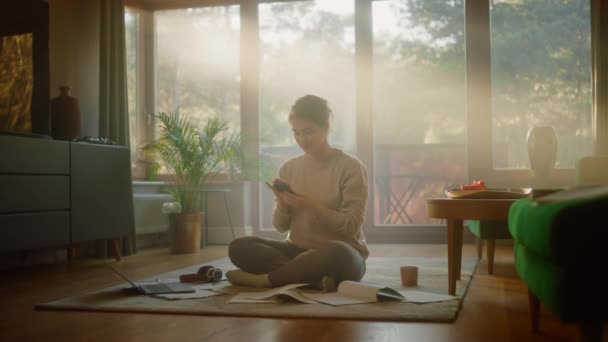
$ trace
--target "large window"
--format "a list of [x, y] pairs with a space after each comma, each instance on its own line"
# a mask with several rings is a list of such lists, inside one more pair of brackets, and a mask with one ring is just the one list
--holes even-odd
[[240, 35], [239, 6], [223, 6], [189, 9], [159, 11], [155, 12], [155, 33], [156, 37], [155, 56], [156, 81], [155, 98], [155, 112], [179, 110], [186, 114], [194, 121], [201, 123], [210, 117], [220, 117], [228, 121], [232, 130], [240, 128], [240, 71], [239, 57]]
[[593, 145], [592, 116], [590, 6], [588, 1], [573, 0], [557, 1], [519, 0], [494, 1], [490, 11], [491, 18], [492, 66], [492, 114], [493, 164], [495, 168], [521, 169], [529, 167], [526, 143], [526, 136], [529, 129], [535, 126], [553, 126], [558, 136], [557, 168], [572, 168], [581, 156], [591, 154]]
[[374, 214], [376, 224], [419, 224], [434, 223], [426, 215], [425, 198], [441, 196], [446, 188], [462, 182], [465, 178], [465, 151], [464, 144], [466, 135], [464, 45], [464, 7], [461, 1], [386, 0], [373, 2], [372, 12], [373, 32], [373, 97], [375, 172], [374, 187], [375, 191]]
[[[202, 3], [200, 8], [180, 8], [182, 2], [159, 1], [163, 8], [139, 10], [126, 15], [127, 53], [132, 146], [135, 150], [154, 137], [155, 126], [144, 113], [179, 109], [198, 122], [217, 115], [229, 121], [233, 130], [241, 130], [246, 151], [262, 163], [257, 182], [273, 178], [281, 162], [301, 152], [293, 140], [287, 117], [291, 104], [301, 95], [314, 94], [327, 98], [334, 112], [330, 140], [334, 145], [358, 156], [367, 165], [371, 193], [366, 234], [372, 238], [379, 231], [404, 234], [409, 229], [394, 229], [386, 226], [437, 226], [442, 222], [426, 217], [425, 198], [441, 196], [444, 190], [481, 176], [491, 185], [522, 186], [534, 179], [529, 167], [526, 145], [527, 130], [535, 126], [554, 126], [560, 145], [557, 166], [563, 170], [559, 185], [574, 183], [572, 168], [578, 158], [591, 153], [594, 140], [591, 79], [590, 12], [589, 0], [500, 0], [476, 1], [454, 0], [431, 1], [425, 0], [251, 0]], [[271, 194], [263, 188], [254, 187], [248, 204], [255, 208], [251, 221], [257, 232], [270, 227]]]

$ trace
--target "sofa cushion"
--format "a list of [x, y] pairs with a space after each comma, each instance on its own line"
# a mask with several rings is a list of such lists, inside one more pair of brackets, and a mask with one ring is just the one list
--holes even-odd
[[608, 198], [596, 199], [578, 199], [539, 205], [530, 198], [526, 198], [514, 202], [509, 211], [509, 230], [514, 240], [541, 257], [550, 259], [560, 264], [576, 264], [591, 259], [595, 263], [608, 265], [608, 256], [603, 249], [608, 241]]

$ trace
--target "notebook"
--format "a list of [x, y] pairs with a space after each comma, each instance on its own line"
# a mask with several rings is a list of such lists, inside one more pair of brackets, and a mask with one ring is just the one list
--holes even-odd
[[143, 294], [148, 295], [164, 294], [177, 293], [190, 293], [195, 292], [195, 289], [189, 285], [180, 283], [166, 283], [152, 284], [138, 285], [133, 282], [126, 277], [110, 265], [110, 264], [106, 264], [110, 269], [124, 279], [130, 284], [138, 291]]

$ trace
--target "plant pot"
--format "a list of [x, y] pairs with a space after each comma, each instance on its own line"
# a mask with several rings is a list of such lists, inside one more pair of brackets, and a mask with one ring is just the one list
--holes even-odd
[[172, 255], [173, 254], [186, 254], [199, 253], [201, 245], [201, 219], [202, 213], [198, 212], [199, 213], [175, 213], [169, 214], [170, 227], [169, 230], [169, 242]]

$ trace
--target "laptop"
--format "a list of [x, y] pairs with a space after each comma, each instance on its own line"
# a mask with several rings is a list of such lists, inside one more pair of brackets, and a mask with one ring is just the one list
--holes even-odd
[[109, 264], [106, 264], [110, 269], [124, 279], [130, 284], [139, 292], [146, 295], [166, 294], [175, 293], [191, 293], [197, 291], [189, 285], [180, 283], [166, 283], [152, 284], [138, 285], [133, 282], [126, 277], [114, 268]]

